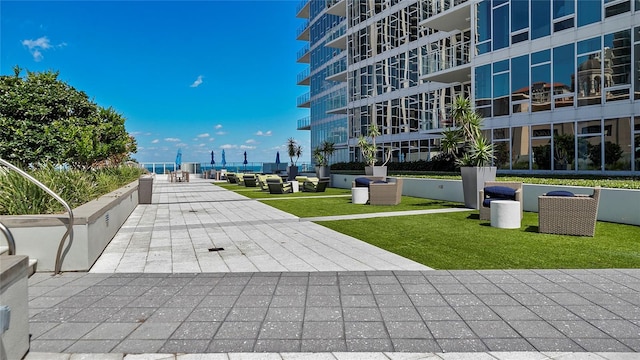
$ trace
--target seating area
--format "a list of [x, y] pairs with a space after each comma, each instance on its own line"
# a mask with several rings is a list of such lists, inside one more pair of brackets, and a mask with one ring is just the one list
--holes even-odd
[[356, 178], [352, 182], [352, 188], [368, 187], [369, 191], [369, 198], [368, 203], [371, 205], [396, 205], [400, 203], [402, 194], [403, 182], [403, 178], [389, 178], [374, 176], [365, 176]]
[[538, 197], [538, 232], [543, 233], [594, 237], [599, 203], [600, 187], [595, 187], [592, 195], [576, 194], [566, 191], [556, 191], [550, 192]]
[[520, 218], [523, 218], [523, 201], [522, 182], [502, 182], [492, 181], [490, 182], [485, 182], [484, 188], [479, 191], [479, 199], [478, 203], [480, 215], [480, 220], [491, 220], [491, 202], [495, 200], [503, 200], [520, 201]]
[[330, 178], [308, 178], [303, 184], [301, 188], [303, 192], [325, 192], [326, 188], [330, 185]]

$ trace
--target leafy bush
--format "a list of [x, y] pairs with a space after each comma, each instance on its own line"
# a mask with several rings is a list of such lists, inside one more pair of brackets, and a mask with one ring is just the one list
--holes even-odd
[[[43, 165], [37, 169], [28, 171], [29, 174], [56, 193], [69, 204], [72, 208], [76, 207], [127, 184], [138, 178], [145, 170], [126, 166], [107, 168], [90, 171], [84, 171], [73, 169], [57, 169], [50, 165]], [[52, 197], [37, 186], [23, 178], [15, 172], [0, 168], [0, 215], [52, 214], [64, 212], [64, 207]]]

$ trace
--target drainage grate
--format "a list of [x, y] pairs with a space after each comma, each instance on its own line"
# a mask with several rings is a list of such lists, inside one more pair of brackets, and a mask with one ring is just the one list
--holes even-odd
[[209, 248], [208, 251], [211, 252], [216, 252], [224, 250], [224, 248], [220, 247], [216, 247], [212, 248]]

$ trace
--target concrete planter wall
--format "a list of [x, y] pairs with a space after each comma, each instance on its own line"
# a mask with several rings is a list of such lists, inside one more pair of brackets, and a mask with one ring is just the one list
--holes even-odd
[[[73, 209], [74, 217], [74, 236], [73, 241], [70, 245], [67, 240], [63, 252], [62, 271], [88, 271], [117, 232], [138, 204], [138, 179], [136, 181], [101, 197]], [[0, 221], [10, 229], [15, 239], [16, 245], [16, 254], [25, 255], [38, 260], [37, 271], [54, 271], [55, 265], [55, 258], [59, 243], [66, 230], [65, 224], [69, 219], [64, 215], [25, 215], [21, 216], [1, 216]]]
[[[598, 220], [625, 224], [640, 225], [640, 190], [602, 188], [600, 196], [598, 215]], [[464, 203], [462, 180], [449, 180], [414, 178], [403, 178], [403, 195], [409, 196]], [[538, 185], [524, 183], [523, 188], [523, 201], [524, 211], [538, 212], [538, 196], [553, 190], [565, 190], [580, 194], [592, 194], [592, 188], [572, 186]], [[332, 174], [332, 187], [349, 189], [353, 180], [363, 175], [350, 175]]]

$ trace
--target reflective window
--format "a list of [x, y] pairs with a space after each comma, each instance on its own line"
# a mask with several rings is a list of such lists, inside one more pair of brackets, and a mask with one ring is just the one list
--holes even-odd
[[605, 119], [604, 124], [604, 161], [605, 170], [620, 171], [627, 171], [631, 170], [631, 146], [632, 144], [631, 118], [617, 118], [615, 119]]
[[513, 113], [524, 112], [529, 112], [529, 105], [528, 101], [529, 97], [529, 60], [528, 55], [514, 58], [511, 61], [511, 89], [512, 111]]
[[551, 89], [551, 76], [550, 53], [549, 49], [531, 54], [531, 82], [530, 86], [531, 108], [532, 112], [550, 110], [551, 108], [551, 100], [552, 96]]
[[488, 0], [484, 0], [477, 5], [477, 28], [478, 26], [477, 35], [477, 41], [480, 42], [491, 39], [491, 2]]
[[604, 65], [604, 85], [607, 89], [605, 98], [607, 102], [621, 100], [629, 99], [629, 93], [631, 81], [631, 30], [625, 30], [604, 36], [604, 54], [605, 58]]
[[547, 124], [541, 125], [531, 126], [531, 149], [533, 156], [533, 161], [532, 168], [535, 170], [551, 170], [551, 125]]
[[569, 29], [574, 27], [574, 20], [573, 18], [570, 18], [560, 21], [554, 23], [554, 32], [558, 32], [564, 30]]
[[503, 169], [510, 170], [510, 154], [509, 139], [506, 140], [494, 141], [493, 146], [494, 144], [494, 165], [498, 169]]
[[601, 154], [602, 150], [601, 129], [601, 120], [594, 120], [592, 121], [586, 121], [578, 122], [577, 149], [577, 170], [601, 170]]
[[514, 170], [529, 170], [529, 127], [513, 127], [511, 130], [511, 168]]
[[574, 14], [574, 0], [553, 0], [553, 19], [557, 19], [565, 16]]
[[568, 123], [558, 123], [553, 125], [552, 149], [551, 154], [553, 154], [552, 161], [554, 170], [571, 170], [575, 168], [575, 147], [574, 122]]
[[578, 23], [579, 27], [597, 22], [601, 20], [601, 13], [602, 9], [601, 2], [599, 1], [579, 0], [577, 9]]
[[509, 47], [509, 38], [510, 34], [509, 29], [509, 6], [505, 5], [494, 9], [493, 12], [493, 50]]
[[493, 116], [508, 115], [509, 113], [509, 60], [503, 60], [493, 64], [493, 95], [492, 93], [493, 101]]
[[634, 118], [634, 124], [633, 131], [634, 129], [633, 138], [633, 147], [634, 169], [636, 171], [640, 171], [640, 116]]
[[531, 38], [534, 39], [550, 35], [551, 13], [551, 5], [550, 0], [540, 0], [538, 1], [534, 1], [531, 8]]
[[573, 106], [574, 93], [573, 84], [575, 65], [574, 43], [559, 47], [553, 49], [553, 93], [554, 103], [556, 108], [562, 107]]
[[491, 64], [488, 64], [475, 68], [475, 90], [476, 108], [482, 115], [482, 117], [491, 117], [491, 76], [492, 78], [491, 69]]
[[516, 31], [525, 29], [529, 27], [529, 0], [511, 0], [511, 31]]
[[601, 104], [602, 71], [601, 73], [601, 52], [600, 37], [589, 39], [577, 43], [577, 68], [578, 74], [576, 82], [577, 86], [578, 106]]
[[[605, 17], [609, 17], [625, 13], [630, 11], [631, 2], [627, 0], [628, 1], [626, 1], [608, 6], [605, 5]], [[604, 2], [608, 2], [610, 1], [606, 1]]]
[[[634, 68], [636, 72], [634, 78], [635, 79], [634, 83], [634, 87], [635, 99], [640, 99], [640, 27], [636, 27], [634, 31], [634, 35], [636, 44], [634, 46], [634, 54], [635, 64]], [[640, 4], [637, 5], [640, 7]]]

